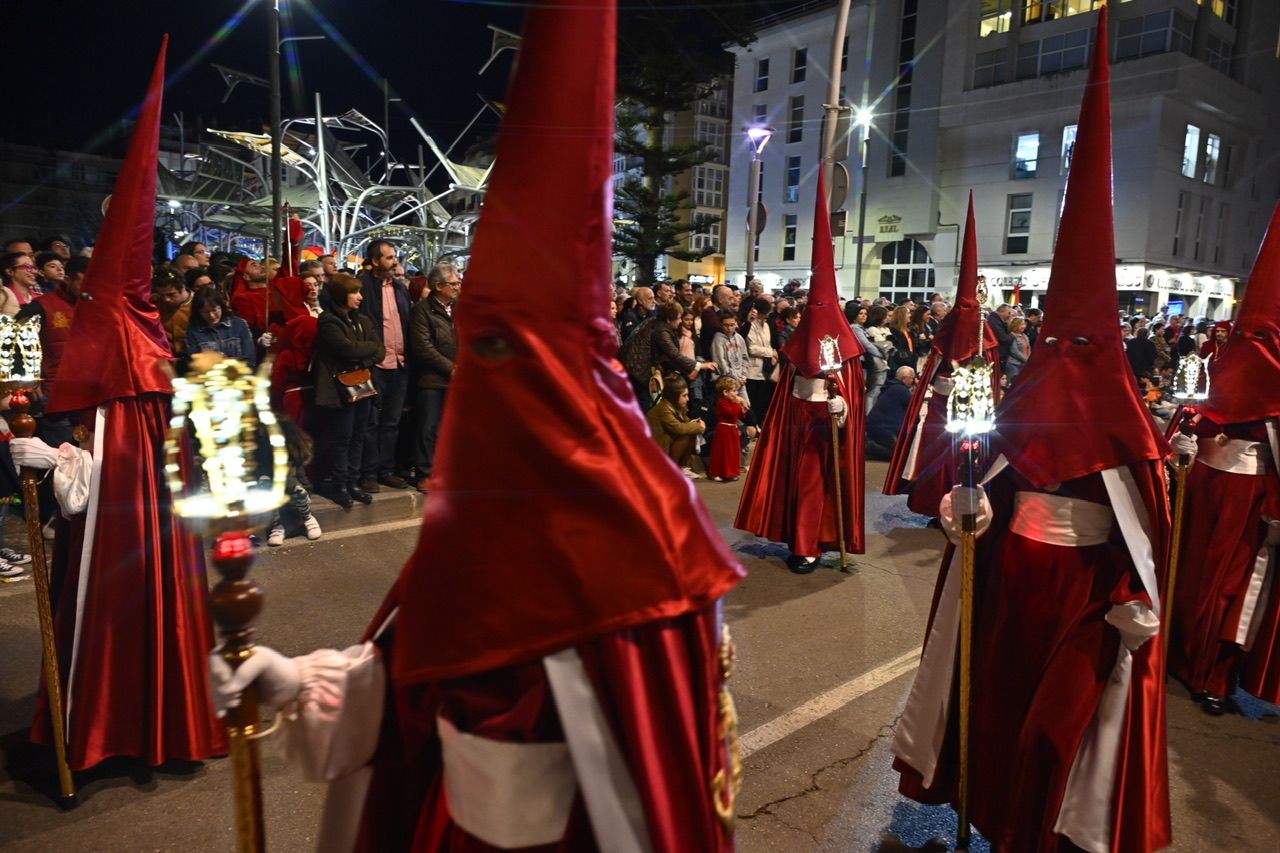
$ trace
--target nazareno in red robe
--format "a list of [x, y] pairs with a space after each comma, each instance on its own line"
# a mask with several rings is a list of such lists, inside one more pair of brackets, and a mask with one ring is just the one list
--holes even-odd
[[[87, 511], [70, 519], [67, 569], [53, 613], [67, 719], [68, 763], [77, 772], [116, 756], [139, 757], [152, 767], [174, 760], [196, 761], [227, 754], [225, 727], [214, 715], [207, 674], [207, 657], [215, 642], [207, 605], [207, 584], [201, 542], [174, 517], [164, 473], [164, 440], [170, 414], [168, 397], [150, 393], [140, 398], [115, 400], [103, 406], [101, 419], [89, 413], [87, 426], [94, 431], [94, 488]], [[32, 727], [33, 742], [52, 743], [43, 679]]]
[[[971, 811], [973, 824], [1000, 852], [1073, 850], [1055, 830], [1073, 763], [1091, 727], [1120, 652], [1120, 634], [1103, 619], [1113, 603], [1147, 599], [1117, 524], [1106, 543], [1083, 548], [1048, 545], [1008, 531], [1016, 491], [1034, 491], [1016, 472], [1006, 468], [990, 485], [995, 520], [978, 544], [975, 592], [971, 735]], [[1132, 653], [1130, 685], [1121, 725], [1110, 805], [1111, 851], [1150, 851], [1166, 847], [1171, 842], [1165, 738], [1163, 646], [1157, 635]], [[952, 681], [934, 777], [927, 782], [919, 769], [901, 757], [894, 758], [902, 794], [923, 803], [955, 803], [958, 776], [957, 724], [958, 682]], [[956, 644], [955, 603], [959, 566], [955, 548], [948, 546], [935, 592], [919, 681], [928, 667], [949, 665], [954, 679]], [[1159, 586], [1163, 589], [1169, 514], [1157, 462], [1129, 465], [1144, 510], [1154, 523], [1149, 531]], [[1062, 484], [1053, 494], [1107, 504], [1110, 500], [1098, 473]], [[905, 752], [902, 731], [912, 729], [913, 688], [894, 749], [899, 757]], [[915, 718], [930, 721], [931, 708]]]
[[[748, 473], [734, 526], [772, 541], [785, 543], [796, 556], [814, 557], [838, 548], [831, 419], [826, 403], [797, 399], [791, 392], [796, 369], [787, 362], [781, 372]], [[837, 375], [840, 392], [849, 409], [845, 424], [840, 429], [839, 464], [845, 546], [848, 553], [865, 552], [863, 447], [865, 438], [864, 376], [859, 359], [846, 360]]]
[[[1274, 586], [1274, 555], [1264, 548], [1267, 526], [1264, 517], [1280, 519], [1280, 482], [1274, 461], [1269, 461], [1260, 475], [1219, 470], [1198, 457], [1188, 477], [1184, 527], [1173, 613], [1169, 670], [1193, 692], [1229, 696], [1239, 675], [1246, 690], [1274, 703], [1280, 698], [1280, 638], [1277, 634], [1280, 593]], [[1203, 416], [1195, 426], [1202, 452], [1213, 450], [1209, 444], [1220, 434], [1237, 441], [1259, 442], [1270, 451], [1271, 438], [1266, 421], [1220, 425]]]

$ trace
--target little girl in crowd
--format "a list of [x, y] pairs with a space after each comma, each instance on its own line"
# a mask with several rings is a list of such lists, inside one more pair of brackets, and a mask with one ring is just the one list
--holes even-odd
[[708, 472], [711, 479], [720, 482], [737, 480], [741, 474], [742, 442], [739, 429], [741, 422], [746, 415], [749, 405], [739, 392], [739, 383], [731, 376], [723, 376], [715, 383], [720, 396], [716, 405], [717, 425], [712, 437], [712, 444], [708, 466]]

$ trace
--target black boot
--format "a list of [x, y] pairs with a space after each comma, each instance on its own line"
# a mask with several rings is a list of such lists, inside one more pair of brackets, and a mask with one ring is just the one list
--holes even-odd
[[373, 500], [372, 495], [359, 486], [352, 484], [348, 486], [347, 491], [351, 499], [366, 505], [371, 504]]

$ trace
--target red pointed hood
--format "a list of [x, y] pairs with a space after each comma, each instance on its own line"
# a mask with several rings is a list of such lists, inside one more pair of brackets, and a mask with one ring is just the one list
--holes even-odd
[[86, 297], [79, 301], [70, 333], [75, 343], [74, 356], [64, 359], [50, 393], [48, 412], [63, 412], [92, 408], [113, 399], [137, 397], [147, 393], [171, 393], [171, 384], [163, 365], [173, 356], [156, 308], [150, 303], [159, 134], [167, 40], [165, 35], [127, 153], [99, 234], [82, 290]]
[[822, 174], [819, 170], [814, 219], [814, 232], [811, 267], [813, 276], [807, 305], [799, 323], [783, 351], [798, 372], [807, 377], [815, 377], [823, 373], [820, 351], [821, 341], [828, 336], [836, 340], [841, 361], [857, 360], [864, 351], [853, 333], [848, 321], [840, 307], [837, 292], [829, 213]]
[[995, 447], [1036, 486], [1043, 487], [1108, 468], [1165, 457], [1168, 447], [1147, 409], [1139, 401], [1135, 379], [1124, 352], [1119, 324], [1112, 191], [1111, 121], [1106, 7], [1100, 8], [1093, 61], [1083, 99], [1073, 157], [1038, 342], [1026, 366], [998, 408]]
[[945, 360], [944, 364], [967, 361], [982, 351], [998, 346], [998, 342], [989, 324], [982, 322], [980, 305], [977, 299], [978, 266], [975, 217], [972, 190], [969, 195], [968, 208], [955, 303], [943, 320], [934, 337], [933, 348]]
[[1275, 210], [1250, 276], [1241, 307], [1227, 344], [1209, 366], [1210, 390], [1202, 411], [1218, 423], [1239, 423], [1280, 416], [1280, 204]]
[[495, 159], [496, 163], [457, 311], [458, 353], [419, 544], [393, 592], [401, 608], [396, 630], [393, 675], [400, 684], [459, 676], [534, 659], [603, 634], [708, 607], [743, 577], [688, 481], [652, 440], [625, 376], [616, 363], [614, 335], [609, 321], [616, 4], [553, 0], [530, 8]]

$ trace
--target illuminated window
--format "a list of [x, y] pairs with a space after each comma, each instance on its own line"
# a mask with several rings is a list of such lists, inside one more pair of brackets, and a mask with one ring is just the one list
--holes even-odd
[[1013, 176], [1014, 180], [1036, 178], [1039, 147], [1039, 133], [1028, 133], [1018, 135], [1015, 147], [1013, 170]]
[[980, 9], [980, 37], [1007, 32], [1009, 29], [1012, 16], [1012, 0], [981, 0]]
[[1199, 6], [1206, 7], [1215, 15], [1222, 19], [1227, 23], [1233, 26], [1235, 25], [1236, 17], [1237, 0], [1197, 0]]
[[1023, 22], [1027, 24], [1055, 20], [1073, 15], [1092, 11], [1103, 5], [1104, 0], [1027, 0], [1024, 12]]
[[981, 88], [998, 84], [1004, 82], [1008, 51], [1005, 47], [1000, 49], [980, 53], [975, 57], [974, 88]]
[[753, 92], [762, 92], [767, 90], [769, 82], [769, 58], [763, 58], [756, 61], [756, 70], [754, 87]]
[[798, 48], [793, 51], [793, 58], [791, 76], [791, 83], [797, 83], [804, 82], [806, 76], [807, 66], [807, 48]]
[[726, 125], [719, 121], [703, 118], [697, 118], [695, 122], [695, 137], [697, 142], [705, 144], [709, 161], [719, 163], [724, 163], [726, 132]]
[[781, 259], [785, 261], [795, 261], [798, 224], [798, 214], [786, 214], [783, 218], [783, 243]]
[[1027, 254], [1029, 247], [1029, 240], [1031, 220], [1033, 195], [1029, 193], [1008, 195], [1008, 207], [1007, 230], [1005, 242], [1005, 254]]
[[786, 182], [784, 196], [784, 203], [794, 203], [799, 201], [799, 190], [801, 171], [801, 158], [797, 156], [788, 156], [786, 164]]
[[1077, 125], [1072, 124], [1064, 127], [1062, 136], [1060, 173], [1064, 175], [1069, 173], [1077, 132]]
[[1194, 125], [1188, 124], [1185, 131], [1184, 140], [1184, 152], [1181, 171], [1184, 177], [1196, 178], [1197, 162], [1200, 146], [1200, 128]]
[[802, 141], [803, 135], [804, 96], [792, 96], [790, 100], [787, 134], [787, 143], [794, 143]]
[[1221, 151], [1221, 138], [1214, 134], [1206, 134], [1205, 157], [1203, 179], [1204, 183], [1212, 185], [1216, 183], [1219, 159]]
[[720, 252], [721, 221], [717, 216], [706, 214], [697, 214], [694, 219], [694, 233], [690, 233], [689, 246], [692, 251], [710, 254]]

